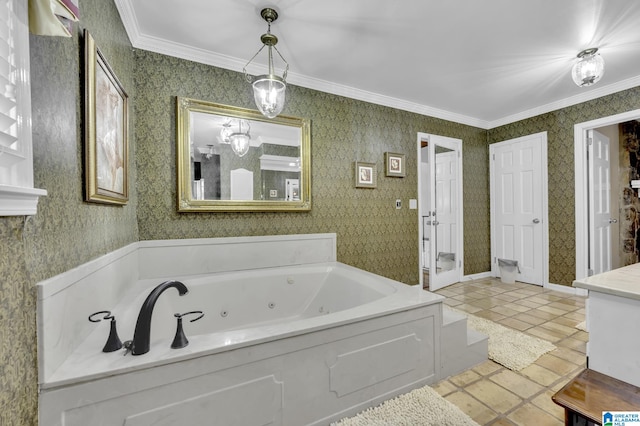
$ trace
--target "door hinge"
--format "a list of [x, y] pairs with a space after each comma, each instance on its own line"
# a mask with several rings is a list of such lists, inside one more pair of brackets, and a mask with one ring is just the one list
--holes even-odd
[[593, 137], [588, 137], [587, 140], [588, 145], [592, 145], [593, 143]]
[[588, 276], [592, 276], [594, 275], [594, 271], [592, 269], [588, 269]]
[[492, 154], [492, 158], [495, 162], [495, 154], [496, 153]]

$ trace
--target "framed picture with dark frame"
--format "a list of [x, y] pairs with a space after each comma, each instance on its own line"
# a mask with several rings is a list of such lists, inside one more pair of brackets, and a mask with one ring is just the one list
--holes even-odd
[[405, 177], [406, 173], [405, 154], [394, 153], [390, 152], [385, 152], [385, 175], [389, 177]]
[[355, 188], [376, 188], [377, 180], [377, 172], [375, 163], [356, 162], [354, 163], [355, 175]]
[[128, 201], [128, 96], [89, 32], [84, 30], [84, 77], [85, 81], [84, 130], [85, 163], [84, 167], [85, 179], [85, 200], [89, 202], [123, 205]]

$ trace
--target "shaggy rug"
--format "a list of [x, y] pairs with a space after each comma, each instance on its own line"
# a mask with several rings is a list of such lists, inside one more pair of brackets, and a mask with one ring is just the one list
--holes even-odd
[[453, 404], [449, 402], [428, 386], [420, 388], [386, 401], [378, 406], [370, 408], [352, 417], [343, 419], [333, 424], [335, 426], [453, 426], [478, 426], [478, 424]]
[[545, 340], [535, 337], [526, 334], [501, 325], [489, 320], [482, 318], [454, 309], [454, 311], [464, 314], [468, 317], [467, 322], [468, 326], [473, 329], [488, 336], [488, 357], [495, 362], [500, 364], [509, 369], [515, 371], [519, 371], [533, 363], [542, 355], [556, 349], [556, 346]]

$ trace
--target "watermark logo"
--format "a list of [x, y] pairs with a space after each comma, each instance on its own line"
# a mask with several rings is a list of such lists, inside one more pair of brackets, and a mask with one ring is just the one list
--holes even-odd
[[606, 411], [602, 413], [602, 426], [640, 426], [640, 412], [628, 411]]

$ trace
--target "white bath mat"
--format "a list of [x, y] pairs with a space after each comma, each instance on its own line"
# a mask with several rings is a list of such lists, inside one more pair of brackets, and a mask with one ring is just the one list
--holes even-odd
[[453, 310], [463, 314], [468, 317], [467, 323], [469, 327], [488, 336], [488, 357], [495, 362], [500, 364], [509, 369], [515, 371], [519, 371], [533, 363], [541, 356], [557, 348], [550, 342], [512, 329], [501, 325], [489, 320], [475, 316], [459, 310]]
[[352, 417], [343, 419], [338, 422], [331, 424], [337, 426], [459, 426], [478, 426], [478, 424], [453, 404], [449, 402], [428, 386], [420, 388], [386, 401], [379, 406], [370, 408]]

